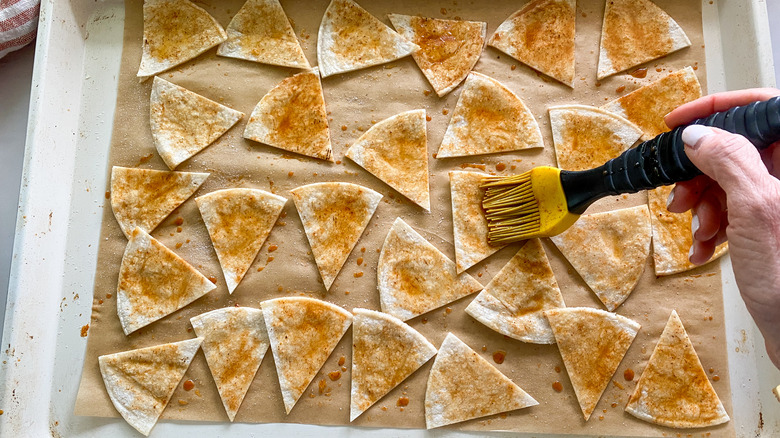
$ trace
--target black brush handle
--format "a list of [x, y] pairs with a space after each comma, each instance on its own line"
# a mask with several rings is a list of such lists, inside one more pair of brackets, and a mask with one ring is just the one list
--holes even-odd
[[[637, 192], [692, 179], [702, 173], [687, 157], [682, 139], [682, 131], [689, 125], [681, 125], [654, 138], [624, 152], [619, 156], [597, 168], [584, 171], [561, 171], [561, 180], [570, 212], [581, 214], [594, 201], [606, 196]], [[780, 140], [780, 96], [764, 101], [754, 102], [744, 106], [738, 106], [689, 123], [715, 127], [744, 136], [759, 150], [763, 149]]]

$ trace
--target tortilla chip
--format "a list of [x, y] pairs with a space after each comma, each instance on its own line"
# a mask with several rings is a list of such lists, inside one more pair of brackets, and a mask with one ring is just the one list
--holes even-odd
[[481, 55], [485, 42], [487, 24], [483, 22], [438, 19], [388, 13], [388, 17], [400, 35], [420, 47], [418, 51], [412, 53], [413, 58], [436, 92], [439, 97], [446, 95], [465, 79]]
[[284, 11], [278, 0], [247, 0], [243, 6], [233, 18], [226, 29], [227, 40], [218, 47], [217, 55], [247, 60], [261, 63], [287, 67], [309, 69], [310, 65], [303, 52], [302, 48]]
[[142, 55], [137, 76], [143, 80], [196, 57], [202, 53], [226, 40], [227, 35], [218, 22], [202, 8], [187, 0], [145, 0], [143, 5], [144, 25]]
[[573, 87], [575, 68], [575, 18], [576, 0], [538, 0], [529, 3], [506, 19], [498, 28], [488, 41], [488, 45], [492, 46], [534, 69], [559, 81], [568, 86]]
[[551, 239], [565, 257], [609, 311], [613, 311], [625, 301], [636, 285], [644, 269], [649, 252], [652, 233], [650, 215], [645, 205], [601, 213], [584, 215], [567, 230]]
[[[664, 186], [648, 191], [648, 204], [651, 215], [652, 230], [653, 236], [652, 241], [655, 272], [657, 276], [663, 276], [675, 274], [699, 267], [689, 261], [688, 254], [693, 241], [691, 226], [692, 215], [690, 211], [683, 213], [672, 213], [667, 210], [666, 204], [669, 194], [674, 186]], [[728, 242], [724, 242], [716, 247], [715, 251], [710, 261], [717, 259], [728, 251]]]
[[304, 155], [333, 162], [331, 144], [322, 87], [316, 69], [300, 73], [285, 79], [269, 91], [253, 110], [243, 136], [248, 139], [263, 143], [278, 148]]
[[629, 148], [641, 137], [642, 131], [632, 123], [624, 118], [604, 110], [594, 107], [581, 105], [550, 106], [549, 113], [558, 167], [565, 170], [586, 170], [600, 166], [609, 160], [616, 157]]
[[482, 285], [467, 273], [457, 274], [455, 264], [401, 219], [397, 217], [385, 240], [379, 256], [377, 271], [378, 286], [382, 311], [405, 321], [478, 291], [482, 289]]
[[299, 297], [270, 299], [262, 303], [262, 309], [274, 359], [285, 406], [286, 413], [289, 413], [348, 329], [352, 321], [352, 314], [333, 304], [311, 298]]
[[729, 421], [729, 417], [707, 376], [681, 321], [676, 311], [673, 310], [665, 328], [624, 410], [642, 420], [669, 427], [680, 428], [692, 428], [712, 426]]
[[192, 195], [196, 191], [209, 175], [208, 173], [176, 172], [113, 166], [111, 176], [111, 185], [110, 200], [113, 212], [117, 221], [125, 236], [129, 238], [131, 232], [137, 227], [148, 233], [152, 231], [175, 209]]
[[368, 188], [351, 183], [331, 182], [305, 185], [291, 190], [293, 200], [298, 211], [316, 263], [323, 280], [326, 290], [330, 287], [373, 215], [383, 195]]
[[389, 62], [406, 56], [419, 49], [417, 45], [406, 40], [352, 0], [332, 0], [323, 17], [318, 34], [317, 50], [318, 64], [324, 77], [360, 69]]
[[473, 71], [466, 81], [436, 156], [441, 158], [495, 153], [543, 147], [544, 145], [539, 127], [533, 115], [520, 99], [510, 90], [494, 79]]
[[159, 154], [170, 169], [174, 169], [180, 164], [196, 154], [213, 142], [243, 118], [244, 114], [155, 76], [150, 99], [150, 124], [155, 146]]
[[649, 0], [611, 0], [606, 2], [599, 54], [598, 80], [671, 53], [691, 45], [690, 41], [680, 26], [665, 12]]
[[449, 171], [451, 189], [452, 211], [454, 236], [455, 256], [458, 274], [473, 266], [491, 255], [504, 246], [489, 246], [487, 239], [487, 222], [484, 215], [481, 203], [484, 192], [479, 186], [487, 175], [482, 173], [465, 171]]
[[635, 321], [613, 313], [586, 307], [578, 308], [561, 308], [544, 311], [552, 328], [563, 361], [586, 421], [590, 416], [634, 339], [641, 326]]
[[258, 309], [243, 307], [226, 307], [198, 315], [190, 319], [193, 328], [197, 336], [203, 338], [202, 347], [210, 370], [230, 421], [233, 422], [239, 408], [269, 347], [269, 342], [262, 311]]
[[188, 368], [203, 339], [198, 338], [178, 342], [165, 344], [101, 356], [98, 359], [101, 374], [109, 396], [115, 408], [130, 425], [145, 436], [149, 435]]
[[440, 348], [430, 373], [426, 389], [425, 406], [426, 428], [430, 429], [450, 424], [532, 406], [538, 405], [539, 403], [453, 334], [448, 333]]
[[231, 295], [248, 270], [277, 220], [287, 200], [282, 197], [257, 189], [236, 188], [215, 191], [195, 199], [209, 234], [210, 238], [223, 271], [228, 290]]
[[397, 318], [387, 314], [367, 309], [355, 308], [353, 314], [352, 380], [350, 414], [350, 421], [354, 421], [360, 415], [423, 365], [438, 351], [424, 336]]
[[555, 340], [552, 330], [542, 311], [566, 306], [547, 257], [538, 238], [527, 241], [515, 255], [488, 284], [464, 311], [488, 327], [502, 334], [524, 342], [540, 344], [554, 344]]
[[346, 156], [400, 193], [428, 211], [430, 211], [430, 201], [428, 175], [426, 121], [425, 110], [411, 110], [391, 117], [377, 123], [360, 136], [346, 152]]

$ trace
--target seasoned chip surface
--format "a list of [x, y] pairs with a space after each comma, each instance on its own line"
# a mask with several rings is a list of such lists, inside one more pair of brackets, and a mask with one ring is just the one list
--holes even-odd
[[486, 174], [476, 172], [460, 171], [449, 171], [452, 205], [452, 217], [454, 234], [455, 256], [458, 274], [462, 272], [488, 257], [500, 249], [502, 247], [490, 246], [487, 241], [487, 223], [480, 202], [485, 191], [479, 188]]

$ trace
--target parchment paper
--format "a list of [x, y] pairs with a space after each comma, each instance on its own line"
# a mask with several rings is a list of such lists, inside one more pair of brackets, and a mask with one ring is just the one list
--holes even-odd
[[[209, 238], [193, 199], [186, 201], [151, 234], [205, 274], [217, 278], [217, 289], [182, 309], [128, 336], [123, 335], [116, 312], [115, 294], [120, 262], [126, 243], [106, 199], [87, 351], [75, 411], [77, 415], [118, 416], [105, 391], [98, 367], [97, 356], [194, 337], [188, 318], [210, 310], [232, 305], [257, 306], [265, 299], [300, 294], [330, 301], [351, 311], [352, 307], [380, 308], [375, 276], [379, 249], [394, 219], [399, 215], [452, 259], [454, 255], [448, 170], [464, 168], [502, 174], [518, 173], [538, 164], [555, 165], [547, 106], [572, 103], [600, 105], [638, 87], [686, 65], [692, 65], [705, 84], [700, 1], [656, 0], [657, 4], [679, 22], [694, 45], [648, 65], [647, 77], [640, 80], [626, 73], [596, 82], [596, 71], [604, 0], [577, 2], [576, 77], [573, 91], [487, 46], [474, 70], [496, 78], [519, 95], [538, 119], [546, 145], [543, 150], [441, 160], [432, 158], [439, 145], [461, 89], [438, 98], [410, 56], [389, 64], [327, 78], [323, 82], [336, 164], [290, 154], [240, 137], [252, 109], [272, 86], [298, 71], [216, 56], [216, 49], [160, 76], [245, 113], [246, 117], [218, 141], [180, 166], [177, 170], [212, 172], [195, 196], [230, 187], [261, 188], [289, 198], [289, 189], [315, 181], [346, 181], [365, 185], [386, 196], [329, 292], [324, 290], [300, 221], [291, 200], [240, 286], [229, 296]], [[588, 423], [584, 421], [556, 345], [525, 344], [497, 334], [466, 315], [463, 311], [474, 295], [409, 321], [437, 347], [450, 330], [491, 362], [494, 351], [506, 350], [506, 361], [495, 366], [539, 401], [539, 406], [452, 425], [454, 429], [569, 433], [573, 434], [659, 436], [682, 432], [642, 422], [622, 411], [673, 308], [679, 312], [703, 364], [729, 413], [731, 409], [720, 273], [716, 263], [683, 274], [655, 279], [649, 257], [642, 278], [632, 294], [616, 312], [639, 322], [643, 326]], [[424, 107], [431, 119], [428, 124], [431, 213], [427, 213], [347, 159], [343, 152], [372, 124], [403, 111]], [[272, 355], [267, 354], [235, 419], [239, 422], [288, 422], [349, 425], [351, 334], [350, 329], [290, 414], [285, 415]], [[109, 164], [167, 170], [154, 148], [149, 127], [149, 97], [152, 80], [140, 84], [135, 76], [141, 55], [142, 1], [127, 1], [123, 54]], [[489, 37], [505, 18], [523, 5], [515, 1], [442, 1], [429, 3], [412, 0], [389, 2], [362, 0], [360, 5], [389, 25], [386, 14], [393, 13], [487, 21]], [[431, 361], [356, 420], [354, 426], [425, 428], [423, 402]], [[228, 421], [201, 350], [182, 381], [193, 380], [196, 389], [186, 392], [180, 384], [163, 414], [165, 420]], [[316, 31], [329, 1], [282, 1], [310, 63], [316, 64]], [[549, 241], [544, 242], [567, 305], [604, 308], [578, 275]], [[520, 247], [515, 243], [468, 271], [485, 285]], [[225, 27], [242, 3], [234, 0], [202, 5]], [[646, 202], [645, 194], [602, 200], [592, 211], [627, 207]], [[344, 355], [346, 371], [337, 382], [327, 377]], [[694, 432], [734, 435], [731, 423]], [[634, 382], [624, 380], [625, 369], [635, 370]], [[409, 397], [408, 407], [397, 406], [398, 397]], [[558, 380], [564, 387], [560, 394], [551, 387]], [[183, 218], [182, 232], [177, 232], [176, 218]], [[504, 172], [495, 171], [499, 162], [507, 166]], [[326, 390], [320, 393], [319, 382], [325, 380]]]

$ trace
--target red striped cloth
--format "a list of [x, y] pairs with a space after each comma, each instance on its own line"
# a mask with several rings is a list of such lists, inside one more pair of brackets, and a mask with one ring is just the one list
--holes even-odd
[[0, 59], [10, 52], [21, 48], [33, 41], [36, 35], [40, 5], [40, 0], [0, 0]]

